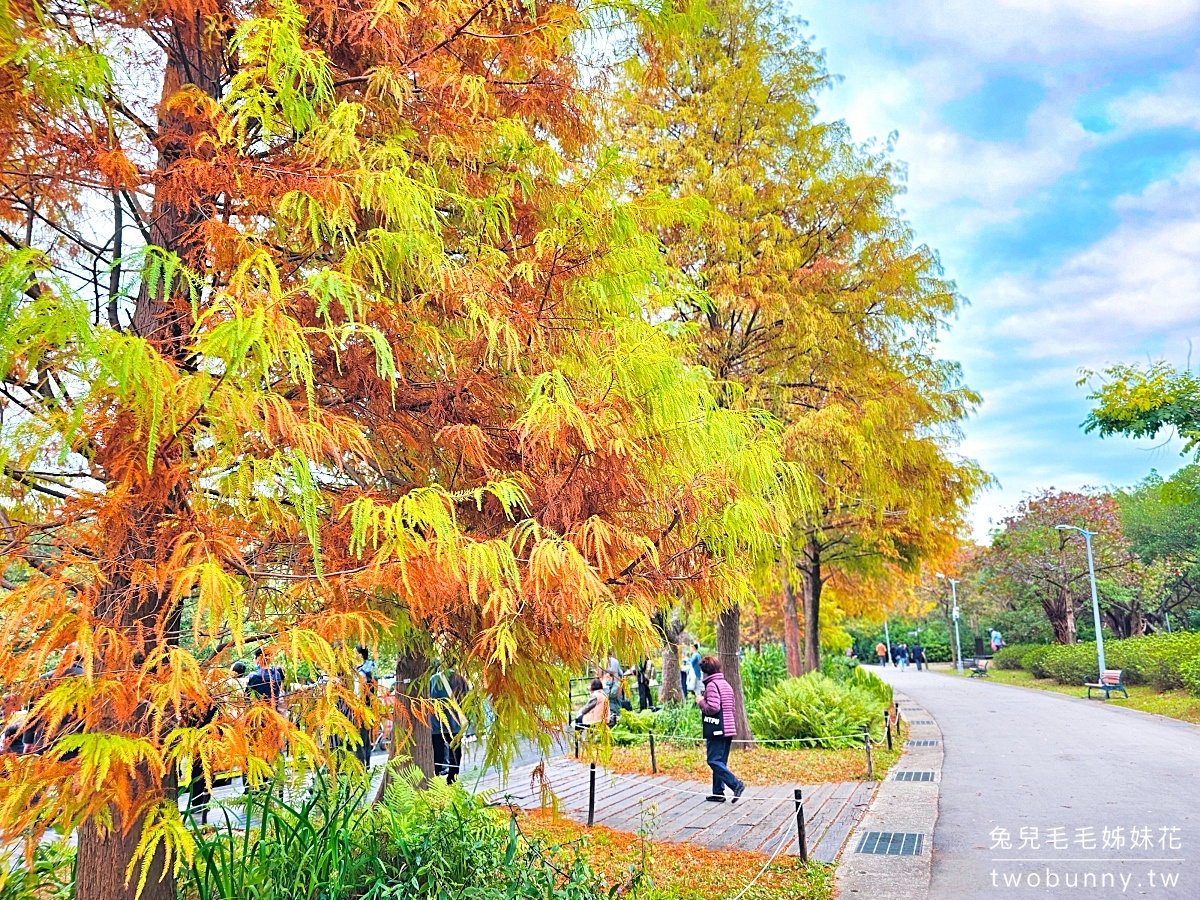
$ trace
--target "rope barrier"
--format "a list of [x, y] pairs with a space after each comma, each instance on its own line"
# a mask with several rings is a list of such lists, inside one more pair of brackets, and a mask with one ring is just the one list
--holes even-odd
[[[732, 739], [733, 744], [781, 744], [814, 743], [827, 741], [846, 740], [861, 741], [861, 732], [854, 734], [820, 737], [784, 739]], [[657, 741], [674, 741], [700, 743], [705, 742], [706, 738], [682, 735], [667, 735], [655, 732], [654, 735]], [[629, 737], [637, 739], [635, 743], [642, 743], [648, 741], [650, 732], [644, 733], [630, 733]], [[623, 736], [622, 741], [627, 739]]]
[[790, 821], [784, 823], [781, 829], [782, 835], [781, 839], [775, 850], [750, 882], [737, 894], [733, 896], [730, 900], [740, 900], [758, 881], [765, 872], [773, 863], [783, 849], [789, 842], [792, 836], [788, 828]]
[[[646, 785], [657, 790], [662, 790], [683, 795], [706, 797], [711, 795], [711, 792], [700, 792], [673, 787], [669, 785], [658, 784]], [[760, 802], [775, 802], [792, 799], [791, 795], [783, 796], [752, 797], [743, 795], [737, 802], [755, 801]], [[614, 779], [633, 781], [645, 776], [636, 776], [604, 770], [607, 776]]]

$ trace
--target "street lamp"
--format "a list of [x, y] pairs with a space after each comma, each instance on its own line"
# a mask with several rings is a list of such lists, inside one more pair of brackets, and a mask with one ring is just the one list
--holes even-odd
[[1099, 671], [1101, 676], [1105, 670], [1105, 660], [1101, 627], [1101, 621], [1094, 570], [1092, 543], [1091, 539], [1098, 533], [1076, 526], [1061, 524], [1056, 526], [1056, 529], [1061, 531], [1066, 530], [1075, 531], [1084, 536], [1087, 554], [1092, 603]]
[[955, 633], [955, 640], [957, 667], [957, 671], [960, 676], [963, 672], [960, 637], [959, 634], [959, 610], [957, 605], [956, 588], [958, 579], [948, 578], [942, 573], [936, 573], [936, 578], [947, 581], [950, 584], [952, 593], [952, 611]]

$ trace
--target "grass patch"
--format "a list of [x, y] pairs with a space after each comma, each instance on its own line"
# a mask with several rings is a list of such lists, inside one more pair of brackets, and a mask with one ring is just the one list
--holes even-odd
[[[649, 900], [726, 900], [741, 891], [757, 874], [770, 855], [743, 851], [706, 849], [692, 844], [649, 841], [643, 837], [598, 826], [588, 829], [548, 810], [518, 813], [520, 830], [554, 847], [564, 856], [574, 847], [579, 847], [589, 863], [613, 885], [622, 885], [616, 896], [628, 896], [632, 873], [642, 867], [650, 879], [641, 884], [635, 896]], [[795, 857], [779, 856], [766, 870], [756, 884], [746, 893], [745, 900], [831, 900], [834, 893], [834, 866], [818, 863], [801, 864]]]
[[[865, 753], [862, 748], [836, 750], [814, 749], [771, 749], [767, 746], [757, 746], [746, 750], [734, 749], [728, 763], [736, 775], [750, 785], [765, 786], [780, 784], [812, 784], [866, 779]], [[656, 755], [659, 775], [708, 783], [712, 772], [705, 763], [705, 747], [701, 744], [681, 745], [658, 739]], [[604, 761], [606, 766], [620, 774], [651, 775], [648, 745], [643, 744], [612, 748], [611, 758]], [[873, 747], [875, 779], [881, 781], [899, 757], [904, 737], [894, 740], [894, 748], [890, 753], [885, 746]]]
[[[1115, 696], [1107, 702], [1200, 725], [1200, 698], [1182, 690], [1161, 691], [1151, 686], [1137, 685], [1128, 687], [1129, 699]], [[990, 669], [986, 679], [1000, 683], [1045, 690], [1076, 697], [1086, 697], [1086, 688], [1060, 684], [1052, 679], [1040, 679], [1023, 670], [1000, 670]], [[1096, 699], [1095, 691], [1092, 699]]]

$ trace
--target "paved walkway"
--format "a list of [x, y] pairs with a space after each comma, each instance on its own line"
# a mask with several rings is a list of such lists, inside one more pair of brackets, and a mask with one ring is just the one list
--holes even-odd
[[[709, 848], [726, 848], [771, 853], [780, 852], [795, 855], [798, 851], [793, 784], [748, 788], [737, 804], [706, 802], [711, 784], [637, 775], [614, 775], [596, 767], [595, 824], [630, 832], [645, 831], [652, 839], [690, 843]], [[588, 766], [571, 758], [558, 758], [547, 763], [541, 773], [534, 764], [511, 769], [506, 780], [495, 774], [467, 786], [492, 792], [493, 798], [527, 810], [555, 803], [563, 814], [581, 823], [587, 820], [590, 775]], [[875, 786], [872, 782], [847, 782], [802, 786], [809, 858], [830, 862], [836, 858], [854, 824], [867, 808]], [[540, 786], [544, 777], [545, 793]]]
[[928, 710], [942, 731], [944, 746], [938, 817], [933, 842], [933, 868], [929, 896], [939, 898], [1070, 896], [1103, 897], [1200, 897], [1200, 728], [1104, 703], [939, 673], [873, 669]]

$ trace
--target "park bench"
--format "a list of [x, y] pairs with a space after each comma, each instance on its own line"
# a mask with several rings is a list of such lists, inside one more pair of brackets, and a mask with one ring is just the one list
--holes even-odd
[[1087, 698], [1090, 698], [1093, 690], [1103, 690], [1105, 700], [1109, 699], [1110, 694], [1117, 691], [1121, 692], [1128, 699], [1128, 693], [1123, 681], [1123, 670], [1105, 670], [1101, 675], [1099, 681], [1094, 683], [1084, 683], [1088, 690]]
[[971, 661], [969, 668], [970, 678], [983, 677], [987, 677], [988, 671], [989, 659], [977, 657]]

